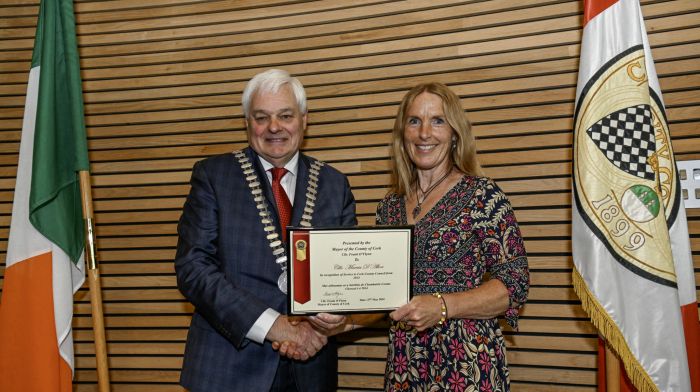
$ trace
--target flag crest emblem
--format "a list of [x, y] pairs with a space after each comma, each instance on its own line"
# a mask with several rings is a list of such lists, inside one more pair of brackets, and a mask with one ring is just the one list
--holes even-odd
[[574, 158], [578, 163], [574, 169], [574, 193], [585, 223], [623, 266], [641, 277], [672, 287], [676, 287], [676, 276], [669, 241], [668, 229], [674, 222], [679, 202], [678, 181], [671, 152], [668, 126], [662, 104], [648, 83], [643, 45], [637, 45], [610, 60], [589, 81], [582, 91], [576, 113]]

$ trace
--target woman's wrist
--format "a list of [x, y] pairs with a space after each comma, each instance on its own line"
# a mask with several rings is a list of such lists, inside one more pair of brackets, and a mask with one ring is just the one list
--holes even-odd
[[450, 319], [449, 314], [450, 314], [449, 309], [447, 303], [447, 294], [442, 294], [441, 298], [443, 305], [445, 309], [445, 319], [448, 320]]
[[437, 324], [441, 326], [445, 323], [448, 318], [448, 314], [447, 305], [443, 295], [438, 292], [436, 292], [432, 295], [437, 298], [439, 303], [440, 309], [440, 318]]

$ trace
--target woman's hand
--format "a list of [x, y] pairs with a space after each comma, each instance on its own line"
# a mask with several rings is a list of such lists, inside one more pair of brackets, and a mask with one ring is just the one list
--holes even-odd
[[409, 326], [413, 327], [419, 331], [423, 331], [436, 325], [441, 320], [441, 309], [442, 303], [440, 299], [432, 295], [421, 295], [414, 296], [408, 304], [402, 306], [389, 314], [394, 321], [403, 322]]
[[330, 337], [346, 331], [352, 329], [351, 318], [346, 316], [327, 313], [317, 313], [319, 314], [308, 316], [290, 317], [290, 323], [297, 326], [300, 322], [305, 321], [309, 323], [315, 329], [320, 333]]
[[347, 326], [349, 322], [349, 318], [343, 315], [338, 315], [326, 313], [320, 313], [306, 318], [311, 325], [318, 331], [327, 336], [332, 336], [345, 331], [348, 330]]

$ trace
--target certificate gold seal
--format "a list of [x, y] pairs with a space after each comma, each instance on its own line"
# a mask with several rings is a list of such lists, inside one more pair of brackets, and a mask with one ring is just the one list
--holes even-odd
[[305, 261], [307, 258], [307, 242], [304, 240], [298, 240], [295, 242], [296, 256], [296, 260], [301, 261]]

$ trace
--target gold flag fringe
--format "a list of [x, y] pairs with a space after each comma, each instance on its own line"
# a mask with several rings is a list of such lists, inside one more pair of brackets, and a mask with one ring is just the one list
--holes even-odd
[[574, 267], [572, 275], [574, 290], [581, 300], [583, 309], [587, 312], [593, 324], [598, 330], [615, 353], [619, 356], [628, 376], [633, 384], [639, 392], [658, 392], [659, 390], [645, 370], [631, 352], [621, 332], [618, 327], [605, 310], [589, 290], [586, 283], [579, 273]]

